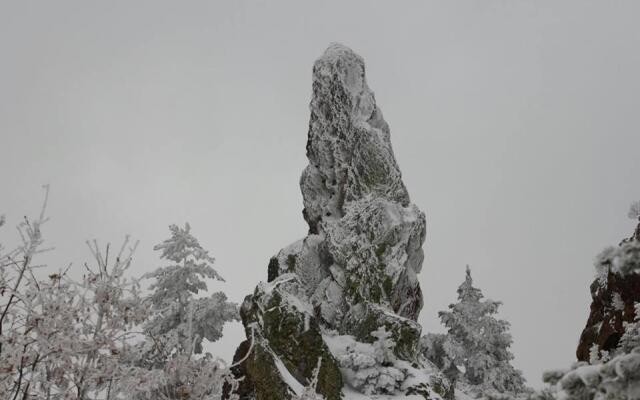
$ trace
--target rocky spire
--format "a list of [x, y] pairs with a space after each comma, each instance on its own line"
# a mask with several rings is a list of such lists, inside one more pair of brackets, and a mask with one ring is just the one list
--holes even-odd
[[311, 113], [307, 146], [309, 164], [303, 172], [301, 179], [301, 186], [304, 202], [304, 215], [312, 233], [316, 233], [320, 221], [328, 219], [338, 219], [344, 215], [346, 204], [361, 199], [368, 195], [389, 199], [405, 206], [409, 204], [409, 196], [401, 179], [401, 174], [391, 148], [389, 128], [376, 104], [373, 92], [368, 87], [365, 78], [365, 67], [362, 58], [345, 46], [333, 43], [315, 63], [313, 70], [313, 95], [310, 107]]
[[425, 218], [423, 213], [411, 203], [391, 147], [389, 128], [365, 80], [365, 67], [362, 58], [343, 45], [333, 43], [314, 64], [307, 149], [309, 164], [302, 173], [300, 184], [304, 202], [303, 215], [309, 226], [308, 236], [283, 249], [268, 263], [268, 283], [260, 283], [253, 294], [245, 299], [241, 312], [248, 340], [238, 350], [236, 359], [243, 358], [251, 346], [247, 361], [235, 372], [246, 377], [240, 392], [253, 394], [259, 399], [288, 399], [298, 384], [307, 385], [318, 359], [322, 360], [316, 389], [329, 399], [339, 399], [342, 386], [340, 370], [343, 366], [328, 342], [326, 334], [346, 335], [361, 343], [374, 343], [381, 328], [398, 360], [416, 361], [421, 328], [416, 322], [423, 300], [417, 277], [423, 262], [422, 245], [425, 239]]

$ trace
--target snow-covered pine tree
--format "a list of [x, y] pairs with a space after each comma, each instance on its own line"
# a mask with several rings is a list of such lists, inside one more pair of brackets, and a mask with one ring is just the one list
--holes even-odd
[[502, 393], [518, 394], [527, 390], [521, 372], [515, 369], [510, 362], [514, 358], [509, 349], [513, 339], [509, 333], [509, 323], [494, 317], [502, 303], [488, 299], [483, 300], [483, 295], [480, 289], [474, 287], [469, 267], [467, 265], [465, 281], [458, 287], [458, 302], [449, 306], [449, 311], [440, 311], [439, 315], [442, 323], [449, 329], [440, 347], [458, 370], [462, 382], [474, 386], [483, 394]]
[[[217, 400], [222, 398], [224, 384], [235, 387], [237, 383], [232, 376], [226, 364], [209, 353], [203, 354], [203, 340], [216, 341], [221, 337], [224, 323], [239, 319], [238, 305], [228, 302], [224, 292], [216, 292], [207, 297], [196, 297], [207, 290], [206, 279], [224, 280], [213, 267], [214, 260], [190, 232], [188, 222], [183, 229], [175, 225], [170, 225], [171, 237], [154, 246], [154, 250], [161, 251], [161, 258], [170, 263], [143, 277], [155, 280], [150, 286], [151, 294], [148, 299], [151, 305], [151, 316], [142, 328], [148, 340], [141, 344], [135, 364], [149, 369], [148, 383], [145, 387], [132, 391], [132, 398], [143, 400], [153, 399], [158, 400], [190, 399]], [[238, 398], [234, 394], [230, 399]]]
[[157, 251], [161, 251], [161, 258], [171, 263], [144, 276], [156, 281], [150, 285], [153, 316], [144, 326], [145, 333], [152, 338], [154, 350], [153, 362], [163, 366], [170, 354], [202, 354], [202, 340], [206, 339], [212, 342], [221, 338], [224, 324], [230, 321], [239, 320], [238, 306], [234, 303], [228, 302], [225, 293], [217, 292], [207, 297], [195, 297], [202, 291], [207, 291], [206, 279], [225, 280], [213, 267], [214, 259], [190, 232], [190, 225], [186, 223], [184, 229], [174, 225], [169, 226], [172, 236], [153, 248]]

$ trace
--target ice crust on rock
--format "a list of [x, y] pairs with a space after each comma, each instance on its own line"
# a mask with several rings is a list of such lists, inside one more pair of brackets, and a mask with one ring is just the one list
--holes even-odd
[[[421, 269], [423, 258], [422, 245], [425, 239], [425, 215], [410, 200], [391, 146], [389, 128], [365, 80], [365, 67], [362, 58], [343, 45], [333, 43], [316, 62], [313, 69], [313, 93], [307, 147], [309, 164], [303, 172], [300, 184], [304, 202], [303, 214], [310, 227], [310, 237], [320, 236], [312, 248], [322, 262], [316, 266], [318, 275], [327, 279], [313, 296], [319, 306], [339, 305], [337, 315], [325, 310], [325, 321], [331, 325], [341, 325], [341, 319], [353, 304], [364, 301], [385, 305], [400, 315], [416, 320], [422, 306], [422, 296], [416, 275]], [[298, 269], [303, 270], [309, 266], [302, 263]], [[301, 257], [308, 257], [308, 251], [303, 251]]]
[[[347, 337], [360, 344], [352, 349], [365, 349], [377, 340], [373, 333], [383, 327], [389, 334], [397, 362], [418, 363], [417, 349], [421, 331], [416, 321], [424, 302], [417, 277], [424, 257], [422, 248], [426, 233], [425, 216], [410, 200], [391, 146], [389, 128], [366, 81], [364, 60], [348, 48], [334, 42], [314, 64], [307, 151], [309, 164], [302, 173], [300, 184], [304, 203], [303, 215], [309, 226], [308, 236], [280, 250], [270, 261], [268, 267], [268, 284], [260, 284], [253, 295], [247, 297], [241, 309], [248, 339], [259, 336], [256, 353], [273, 354], [303, 386], [308, 385], [315, 362], [297, 354], [295, 349], [282, 349], [283, 339], [297, 341], [300, 337], [330, 332]], [[339, 354], [333, 354], [322, 339], [322, 351], [314, 354], [323, 358], [317, 390], [328, 398], [336, 398], [335, 388], [321, 384], [328, 379], [324, 375], [339, 372]], [[274, 319], [273, 296], [278, 297], [277, 320], [300, 322], [290, 325], [288, 332], [268, 328], [265, 321]], [[407, 389], [401, 381], [384, 381], [381, 387]], [[386, 366], [388, 374], [372, 376], [401, 378], [395, 367]], [[249, 390], [257, 399], [264, 398], [257, 387]], [[263, 379], [245, 371], [250, 382]], [[359, 359], [358, 355], [350, 354], [349, 359]], [[283, 399], [292, 394], [282, 393]], [[299, 345], [298, 352], [306, 351]], [[369, 393], [376, 392], [368, 386]]]
[[389, 128], [375, 102], [374, 94], [367, 85], [365, 78], [365, 66], [362, 58], [343, 45], [333, 43], [316, 62], [313, 69], [313, 95], [310, 107], [311, 113], [307, 146], [309, 164], [303, 172], [300, 182], [304, 201], [304, 215], [312, 233], [318, 231], [318, 223], [323, 220], [341, 218], [345, 212], [345, 206], [349, 203], [360, 200], [368, 194], [388, 199], [405, 206], [409, 205], [409, 195], [401, 179], [401, 174], [391, 147]]

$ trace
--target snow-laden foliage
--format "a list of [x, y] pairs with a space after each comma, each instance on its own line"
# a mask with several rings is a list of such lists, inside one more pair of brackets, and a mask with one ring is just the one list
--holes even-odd
[[448, 379], [454, 382], [459, 378], [460, 372], [455, 362], [461, 359], [465, 356], [461, 353], [462, 347], [453, 337], [445, 334], [439, 334], [429, 333], [421, 338], [421, 348], [425, 357], [436, 365]]
[[346, 382], [352, 387], [365, 394], [392, 394], [398, 392], [407, 377], [407, 372], [394, 365], [397, 359], [393, 352], [396, 344], [388, 331], [381, 327], [371, 334], [377, 339], [371, 344], [358, 342], [348, 337], [341, 337], [341, 341], [345, 344], [344, 349], [336, 350], [335, 344], [332, 350], [338, 353], [337, 359]]
[[610, 360], [609, 352], [605, 350], [601, 350], [599, 346], [594, 343], [590, 349], [589, 354], [589, 364], [597, 364], [604, 363]]
[[634, 240], [625, 240], [618, 246], [613, 246], [605, 248], [596, 259], [596, 270], [599, 277], [603, 280], [606, 278], [608, 273], [613, 273], [623, 277], [632, 273], [636, 274], [640, 273], [640, 241]]
[[145, 332], [153, 338], [156, 361], [163, 363], [175, 350], [179, 353], [202, 353], [202, 341], [205, 339], [212, 342], [218, 340], [222, 335], [223, 326], [227, 322], [239, 319], [238, 306], [227, 301], [226, 295], [222, 292], [213, 293], [210, 297], [196, 298], [199, 293], [208, 289], [205, 279], [223, 280], [222, 276], [212, 267], [214, 260], [191, 233], [189, 223], [183, 229], [175, 225], [170, 225], [171, 236], [153, 249], [161, 251], [161, 258], [172, 263], [144, 276], [155, 281], [150, 286], [151, 293], [152, 316], [144, 326]]
[[233, 378], [227, 366], [222, 360], [214, 358], [211, 354], [207, 353], [203, 357], [197, 358], [182, 354], [170, 358], [160, 369], [142, 370], [133, 379], [125, 380], [123, 386], [128, 388], [128, 393], [122, 398], [140, 400], [179, 400], [188, 399], [219, 400], [223, 398], [230, 400], [238, 400], [237, 396], [232, 394], [224, 398], [225, 393], [237, 387], [237, 382]]
[[206, 279], [224, 280], [212, 266], [214, 260], [191, 233], [189, 223], [183, 229], [175, 225], [170, 226], [171, 236], [153, 249], [161, 251], [161, 259], [170, 261], [169, 265], [157, 269], [144, 277], [155, 280], [150, 286], [151, 293], [148, 299], [151, 307], [151, 316], [143, 325], [144, 334], [148, 339], [138, 346], [140, 355], [135, 364], [152, 370], [152, 376], [159, 375], [162, 379], [149, 387], [143, 397], [174, 399], [193, 398], [217, 399], [221, 397], [224, 383], [235, 384], [224, 363], [207, 353], [200, 357], [193, 356], [203, 352], [202, 340], [217, 341], [222, 335], [223, 326], [227, 321], [239, 320], [237, 304], [228, 302], [224, 292], [217, 292], [207, 297], [195, 298], [199, 293], [207, 290]]
[[[109, 244], [102, 249], [96, 241], [87, 243], [94, 259], [94, 263], [84, 263], [85, 272], [80, 281], [74, 281], [67, 273], [69, 269], [48, 273], [44, 265], [33, 262], [45, 251], [42, 227], [47, 221], [45, 214], [48, 191], [47, 187], [43, 208], [38, 218], [24, 220], [18, 227], [22, 244], [7, 253], [0, 247], [0, 399], [55, 400], [59, 399], [154, 400], [194, 399], [221, 400], [225, 384], [230, 391], [237, 386], [226, 365], [209, 354], [194, 358], [193, 351], [170, 351], [164, 363], [148, 369], [147, 350], [159, 344], [154, 337], [139, 329], [150, 322], [149, 317], [155, 303], [141, 294], [138, 280], [127, 277], [136, 245], [127, 238], [114, 255]], [[228, 315], [226, 298], [216, 295], [207, 307], [193, 307], [189, 319], [189, 338], [196, 338], [198, 334], [194, 328], [193, 317], [213, 319], [210, 323], [217, 327], [216, 315]], [[202, 330], [211, 332], [216, 329], [204, 324]], [[180, 337], [175, 332], [168, 330], [165, 336]], [[215, 311], [213, 304], [217, 304], [221, 310]], [[200, 257], [207, 252], [199, 251]]]
[[640, 399], [640, 350], [629, 353], [617, 355], [607, 362], [591, 365], [585, 362], [575, 363], [569, 370], [548, 372], [544, 374], [543, 379], [551, 387], [531, 397], [533, 399], [592, 400], [635, 400]]
[[354, 398], [378, 398], [382, 399], [403, 398], [410, 396], [435, 400], [442, 399], [448, 399], [453, 400], [453, 388], [450, 383], [438, 370], [432, 363], [420, 356], [418, 361], [411, 363], [397, 357], [392, 350], [395, 345], [392, 335], [382, 326], [372, 333], [376, 339], [371, 343], [358, 342], [352, 335], [340, 335], [335, 332], [327, 332], [324, 336], [324, 340], [338, 361], [345, 385], [344, 393], [360, 393]]
[[[549, 387], [532, 397], [536, 400], [556, 399], [561, 400], [640, 400], [640, 304], [636, 303], [634, 307], [626, 306], [618, 293], [614, 293], [611, 300], [611, 306], [618, 311], [635, 317], [632, 322], [623, 322], [624, 331], [615, 348], [603, 352], [596, 343], [591, 346], [589, 354], [589, 362], [577, 362], [567, 370], [545, 372], [543, 379]], [[608, 247], [596, 259], [596, 267], [600, 285], [607, 285], [609, 276], [620, 280], [636, 278], [640, 271], [640, 223], [634, 234], [629, 238], [622, 241], [618, 247]], [[640, 203], [634, 203], [629, 214], [634, 220], [640, 207]]]
[[593, 345], [589, 363], [583, 362], [575, 363], [570, 369], [562, 371], [551, 371], [544, 374], [543, 379], [549, 386], [545, 392], [546, 398], [540, 393], [534, 399], [544, 399], [549, 398], [567, 400], [640, 400], [640, 304], [636, 304], [635, 310], [636, 314], [635, 322], [625, 324], [625, 332], [612, 355], [605, 351], [599, 351], [597, 344]]
[[448, 332], [443, 335], [427, 335], [423, 340], [424, 353], [428, 358], [443, 370], [449, 379], [456, 380], [469, 387], [469, 391], [484, 395], [497, 394], [519, 394], [527, 391], [522, 374], [511, 365], [513, 356], [509, 349], [512, 339], [508, 331], [510, 323], [495, 318], [500, 302], [488, 299], [484, 300], [481, 290], [473, 286], [470, 270], [467, 266], [465, 281], [458, 288], [458, 302], [449, 306], [449, 311], [441, 311], [439, 315]]
[[89, 245], [96, 263], [95, 267], [85, 264], [87, 271], [81, 282], [75, 282], [68, 277], [65, 270], [50, 274], [44, 279], [36, 279], [42, 265], [34, 264], [33, 259], [42, 252], [43, 238], [41, 228], [48, 221], [45, 217], [46, 198], [38, 219], [25, 219], [18, 227], [23, 243], [15, 249], [1, 256], [5, 281], [11, 285], [0, 292], [3, 302], [0, 337], [0, 398], [49, 399], [122, 398], [128, 389], [122, 383], [124, 377], [135, 380], [140, 370], [121, 361], [131, 355], [131, 348], [128, 343], [135, 335], [133, 327], [144, 320], [147, 314], [136, 281], [124, 277], [124, 272], [129, 268], [135, 245], [130, 247], [127, 239], [116, 256], [110, 255], [109, 246], [102, 253], [95, 241]]
[[625, 323], [624, 326], [625, 331], [621, 338], [619, 343], [618, 348], [620, 352], [628, 353], [632, 351], [637, 348], [640, 349], [640, 303], [636, 303], [634, 309], [635, 307], [635, 320], [631, 323]]

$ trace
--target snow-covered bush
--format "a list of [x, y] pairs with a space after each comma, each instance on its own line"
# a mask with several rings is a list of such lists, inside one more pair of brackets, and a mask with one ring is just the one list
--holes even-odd
[[135, 378], [137, 370], [121, 362], [123, 358], [130, 356], [129, 340], [135, 335], [132, 328], [146, 318], [146, 309], [139, 294], [137, 282], [124, 277], [124, 271], [129, 268], [135, 246], [128, 247], [127, 239], [110, 264], [109, 245], [103, 254], [95, 241], [89, 246], [97, 264], [93, 268], [86, 264], [87, 272], [80, 283], [69, 278], [66, 270], [50, 274], [44, 279], [38, 279], [40, 265], [33, 264], [34, 257], [41, 253], [44, 241], [41, 229], [47, 220], [45, 216], [48, 187], [40, 217], [32, 220], [26, 219], [18, 226], [23, 243], [15, 250], [2, 255], [3, 273], [11, 288], [0, 292], [4, 300], [0, 336], [0, 398], [53, 399], [120, 398], [125, 389], [121, 383], [122, 377]]
[[[6, 252], [0, 245], [0, 399], [40, 400], [75, 399], [137, 400], [190, 399], [219, 400], [225, 384], [232, 389], [237, 386], [226, 365], [209, 354], [198, 357], [193, 356], [203, 338], [220, 338], [222, 325], [236, 309], [221, 294], [191, 302], [189, 295], [179, 297], [187, 303], [186, 328], [176, 330], [168, 329], [156, 337], [138, 329], [159, 321], [158, 303], [143, 297], [137, 280], [124, 276], [130, 267], [136, 246], [127, 238], [116, 254], [112, 254], [109, 244], [102, 250], [96, 241], [87, 244], [96, 263], [85, 263], [86, 272], [80, 281], [74, 281], [67, 272], [69, 268], [51, 273], [44, 270], [45, 265], [33, 261], [45, 251], [42, 227], [48, 221], [45, 215], [48, 192], [46, 187], [44, 204], [38, 218], [23, 220], [18, 226], [22, 243], [14, 249]], [[194, 258], [211, 260], [205, 251], [194, 247], [194, 239], [186, 236], [190, 244], [181, 249], [182, 242], [177, 242], [171, 253], [193, 250]], [[164, 362], [156, 368], [149, 368], [147, 349], [160, 348], [166, 357]], [[185, 261], [184, 265], [202, 270], [207, 277], [220, 277], [214, 272], [196, 262]], [[193, 293], [194, 288], [207, 288], [187, 274], [186, 280], [175, 282], [186, 285]], [[206, 320], [194, 324], [194, 317]], [[158, 338], [168, 340], [159, 346]], [[174, 347], [165, 347], [165, 343], [174, 343]], [[151, 310], [156, 318], [149, 320]], [[174, 242], [164, 242], [169, 246]]]
[[596, 271], [602, 282], [610, 272], [623, 277], [633, 273], [640, 273], [640, 241], [634, 239], [632, 240], [626, 240], [616, 247], [611, 246], [602, 251], [596, 259]]
[[548, 372], [543, 376], [543, 380], [551, 386], [546, 391], [548, 396], [559, 399], [568, 400], [635, 400], [640, 399], [640, 304], [636, 304], [636, 317], [634, 322], [625, 324], [625, 332], [612, 355], [599, 351], [597, 344], [593, 346], [589, 363], [581, 362], [575, 363], [569, 370]]
[[[177, 355], [168, 360], [160, 369], [141, 369], [129, 379], [123, 379], [122, 386], [127, 388], [128, 392], [124, 399], [141, 400], [178, 400], [187, 399], [220, 400], [225, 392], [225, 385], [228, 384], [230, 391], [235, 390], [237, 383], [231, 374], [229, 369], [223, 361], [215, 358], [208, 353], [198, 359], [187, 355]], [[237, 400], [237, 396], [230, 393], [226, 399], [231, 400]]]
[[[559, 371], [544, 374], [544, 381], [551, 386], [544, 391], [545, 398], [568, 400], [635, 400], [640, 399], [640, 349], [630, 353], [617, 355], [607, 362], [591, 365], [585, 362], [579, 362], [575, 364], [567, 371]], [[539, 399], [535, 395], [532, 399]]]
[[360, 392], [368, 395], [375, 394], [392, 394], [400, 390], [407, 376], [406, 362], [399, 363], [393, 352], [395, 345], [390, 333], [383, 326], [371, 333], [377, 339], [372, 343], [364, 343], [356, 341], [352, 336], [337, 336], [325, 338], [341, 369], [343, 377], [347, 384]]

